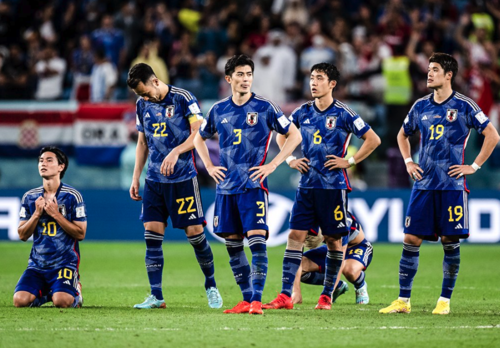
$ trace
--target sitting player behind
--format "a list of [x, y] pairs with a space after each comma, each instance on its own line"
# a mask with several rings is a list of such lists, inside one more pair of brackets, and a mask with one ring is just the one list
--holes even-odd
[[[365, 271], [371, 262], [373, 254], [373, 248], [370, 242], [366, 240], [362, 227], [350, 211], [348, 214], [349, 218], [347, 220], [350, 227], [349, 240], [345, 256], [342, 273], [347, 280], [355, 286], [356, 304], [369, 304], [369, 297], [365, 280]], [[327, 251], [327, 245], [318, 246], [323, 242], [323, 237], [320, 231], [317, 235], [308, 235], [305, 245], [310, 249], [303, 254], [301, 269], [301, 277], [296, 277], [293, 290], [292, 299], [294, 304], [302, 302], [300, 282], [316, 285], [323, 285], [324, 280], [325, 258]], [[341, 295], [348, 291], [348, 285], [340, 279], [332, 295], [332, 303]]]
[[33, 244], [29, 260], [28, 267], [19, 280], [14, 293], [13, 302], [16, 307], [38, 307], [49, 301], [53, 302], [56, 307], [64, 308], [73, 307], [81, 307], [82, 303], [81, 288], [79, 281], [79, 242], [84, 239], [87, 227], [86, 208], [81, 195], [77, 190], [61, 181], [68, 167], [68, 159], [64, 152], [55, 147], [43, 147], [40, 152], [38, 167], [40, 175], [43, 179], [43, 186], [28, 191], [22, 198], [18, 233], [21, 240], [26, 241], [33, 235]]

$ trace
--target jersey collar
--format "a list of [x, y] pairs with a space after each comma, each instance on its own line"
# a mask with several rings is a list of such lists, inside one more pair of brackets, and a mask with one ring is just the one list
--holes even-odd
[[336, 103], [336, 99], [333, 99], [333, 102], [324, 110], [323, 111], [319, 110], [314, 101], [313, 104], [312, 102], [313, 107], [316, 112], [320, 114], [324, 114], [331, 110], [335, 104]]
[[252, 101], [255, 95], [255, 93], [251, 92], [251, 96], [248, 100], [248, 101], [241, 105], [238, 105], [234, 103], [233, 98], [232, 100], [233, 95], [231, 95], [230, 100], [231, 103], [233, 107], [241, 108], [245, 106]]
[[[61, 181], [59, 186], [56, 192], [54, 197], [57, 198], [60, 192], [63, 185], [63, 182]], [[43, 189], [42, 196], [43, 196], [45, 192], [46, 192], [44, 188]]]
[[431, 103], [434, 105], [439, 106], [445, 105], [447, 103], [454, 97], [456, 92], [454, 90], [451, 95], [444, 101], [441, 103], [437, 103], [434, 99], [434, 93], [431, 98], [429, 98]]

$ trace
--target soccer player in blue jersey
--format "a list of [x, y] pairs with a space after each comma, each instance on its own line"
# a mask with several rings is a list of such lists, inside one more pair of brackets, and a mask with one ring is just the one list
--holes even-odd
[[[437, 240], [440, 236], [444, 251], [442, 293], [432, 314], [446, 314], [450, 313], [450, 300], [458, 274], [460, 263], [460, 240], [469, 237], [468, 193], [465, 176], [473, 174], [485, 163], [499, 140], [498, 132], [474, 101], [452, 89], [452, 84], [458, 70], [458, 63], [452, 56], [442, 53], [434, 53], [429, 60], [427, 86], [434, 92], [416, 101], [409, 112], [398, 135], [398, 143], [407, 167], [408, 174], [415, 180], [405, 220], [403, 250], [399, 268], [399, 279], [400, 289], [399, 298], [389, 306], [380, 310], [380, 313], [411, 313], [410, 297], [413, 281], [417, 271], [419, 262], [419, 249], [423, 240]], [[472, 128], [485, 137], [479, 154], [471, 165], [464, 164], [464, 152]], [[418, 164], [413, 162], [408, 138], [414, 134], [420, 130], [420, 151]]]
[[[365, 271], [371, 262], [373, 255], [373, 247], [366, 239], [361, 225], [349, 210], [347, 221], [350, 229], [347, 243], [344, 247], [346, 250], [344, 263], [342, 267], [342, 273], [347, 280], [355, 286], [356, 304], [369, 304], [369, 298], [365, 276]], [[309, 232], [304, 245], [311, 250], [304, 252], [301, 265], [293, 287], [292, 299], [294, 304], [302, 302], [300, 283], [316, 285], [323, 285], [324, 280], [325, 264], [326, 257], [328, 250], [326, 245], [321, 245], [324, 239], [321, 233], [315, 236]], [[348, 286], [346, 282], [339, 280], [332, 295], [332, 304], [340, 296], [348, 291]]]
[[[140, 97], [136, 102], [137, 128], [139, 135], [136, 152], [136, 159], [130, 193], [131, 198], [136, 201], [143, 200], [141, 219], [144, 223], [146, 247], [146, 267], [152, 293], [143, 303], [133, 306], [139, 309], [166, 308], [162, 290], [162, 274], [164, 262], [162, 244], [168, 217], [170, 217], [174, 228], [183, 229], [194, 250], [197, 259], [205, 278], [205, 288], [210, 308], [221, 308], [223, 302], [215, 283], [213, 254], [204, 232], [205, 222], [193, 153], [193, 139], [198, 130], [203, 119], [197, 100], [190, 92], [164, 83], [157, 78], [149, 65], [140, 62], [130, 69], [127, 84]], [[140, 176], [148, 157], [149, 161], [143, 197], [139, 196]]]
[[79, 280], [79, 266], [80, 262], [79, 247], [79, 242], [84, 239], [87, 227], [86, 208], [81, 195], [77, 190], [61, 181], [68, 167], [68, 159], [64, 152], [54, 146], [43, 147], [40, 153], [38, 164], [39, 173], [43, 180], [43, 186], [31, 190], [25, 193], [21, 202], [20, 220], [18, 231], [21, 240], [26, 241], [33, 235], [33, 243], [27, 269], [20, 278], [16, 287], [13, 302], [16, 307], [38, 307], [49, 301], [59, 308], [82, 307], [81, 287]]
[[[301, 140], [300, 134], [276, 104], [251, 92], [254, 68], [254, 62], [246, 56], [238, 55], [228, 60], [225, 67], [225, 79], [231, 85], [232, 95], [214, 104], [210, 110], [194, 141], [196, 148], [208, 171], [217, 184], [214, 217], [214, 232], [225, 239], [232, 270], [243, 295], [243, 300], [233, 308], [224, 311], [224, 313], [240, 313], [263, 314], [261, 300], [267, 274], [268, 261], [267, 256], [266, 241], [268, 234], [267, 216], [268, 210], [268, 200], [267, 177], [290, 155]], [[284, 135], [285, 139], [282, 149], [273, 160], [265, 164], [267, 153], [273, 130]], [[221, 166], [215, 167], [210, 159], [205, 141], [216, 133], [219, 137]], [[252, 253], [252, 265], [250, 266], [244, 252], [243, 236], [246, 236]]]
[[[331, 309], [332, 295], [344, 257], [342, 245], [342, 237], [348, 235], [347, 216], [347, 192], [351, 190], [345, 169], [356, 164], [368, 157], [380, 143], [380, 138], [356, 113], [345, 104], [333, 98], [333, 92], [341, 75], [333, 64], [321, 63], [311, 67], [310, 88], [315, 101], [310, 101], [297, 108], [289, 118], [299, 128], [302, 135], [302, 150], [304, 157], [299, 159], [292, 157], [287, 158], [287, 164], [302, 173], [290, 219], [290, 231], [283, 261], [282, 289], [278, 297], [262, 307], [268, 309], [293, 309], [292, 289], [297, 272], [301, 262], [303, 244], [309, 230], [319, 225], [323, 233], [328, 250], [325, 263], [324, 287], [315, 309]], [[357, 153], [349, 159], [344, 158], [352, 133], [365, 141]], [[278, 136], [278, 144], [282, 144], [283, 139]]]

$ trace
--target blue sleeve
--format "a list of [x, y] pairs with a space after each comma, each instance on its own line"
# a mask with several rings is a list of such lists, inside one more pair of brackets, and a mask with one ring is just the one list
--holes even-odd
[[213, 106], [209, 111], [206, 118], [204, 119], [202, 124], [200, 127], [199, 132], [203, 139], [207, 139], [212, 137], [217, 131], [215, 125], [214, 117], [215, 110], [214, 112], [215, 106]]
[[297, 107], [292, 113], [289, 118], [289, 121], [293, 123], [298, 129], [300, 128], [300, 124], [299, 119], [301, 112], [300, 114], [301, 107]]
[[466, 120], [467, 118], [467, 125], [469, 129], [472, 128], [476, 129], [477, 132], [481, 134], [490, 122], [488, 118], [482, 111], [479, 107], [475, 110], [471, 107], [467, 110]]
[[195, 96], [190, 93], [192, 99], [188, 100], [184, 98], [183, 105], [184, 105], [183, 116], [188, 119], [192, 124], [192, 119], [201, 120], [203, 119], [203, 115], [200, 108], [199, 104]]
[[364, 122], [362, 118], [358, 115], [357, 114], [353, 115], [346, 111], [343, 112], [343, 116], [345, 119], [345, 124], [346, 128], [349, 132], [354, 134], [356, 137], [360, 138], [371, 128], [368, 124]]
[[75, 197], [72, 205], [71, 214], [69, 214], [71, 220], [69, 221], [78, 221], [82, 222], [87, 221], [87, 214], [86, 207], [84, 201], [78, 202]]
[[268, 109], [268, 115], [267, 122], [269, 127], [274, 130], [280, 134], [284, 135], [288, 133], [291, 122], [283, 113], [280, 108], [276, 105], [270, 103]]
[[143, 119], [142, 110], [142, 105], [141, 98], [139, 98], [136, 103], [136, 128], [139, 132], [143, 132], [144, 133]]
[[21, 206], [19, 216], [21, 221], [26, 221], [30, 219], [32, 215], [31, 210], [30, 212], [29, 200], [27, 196], [26, 196], [21, 203]]
[[403, 127], [404, 133], [408, 136], [412, 136], [416, 132], [418, 128], [417, 121], [418, 117], [416, 107], [416, 103], [415, 103], [410, 110], [403, 123]]

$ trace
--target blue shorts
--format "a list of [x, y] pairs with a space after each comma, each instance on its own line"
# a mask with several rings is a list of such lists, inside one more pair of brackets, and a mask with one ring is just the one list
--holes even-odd
[[168, 217], [170, 216], [173, 227], [181, 229], [189, 226], [198, 225], [206, 225], [198, 183], [197, 176], [192, 179], [176, 183], [162, 183], [146, 180], [144, 189], [142, 211], [140, 218], [144, 223], [153, 221], [160, 222], [167, 224]]
[[42, 271], [37, 269], [28, 268], [23, 274], [16, 285], [15, 292], [22, 291], [28, 292], [39, 298], [40, 297], [58, 292], [65, 292], [75, 297], [79, 295], [77, 288], [79, 276], [78, 271], [73, 268], [68, 267], [64, 267], [59, 269]]
[[345, 260], [352, 259], [357, 261], [363, 264], [365, 271], [371, 262], [373, 255], [373, 248], [370, 242], [365, 239], [358, 244], [348, 248], [346, 252]]
[[446, 191], [430, 190], [412, 190], [410, 201], [404, 223], [405, 223], [404, 232], [410, 234], [418, 236], [423, 239], [436, 241], [441, 236], [457, 236], [460, 238], [468, 238], [469, 234], [468, 199], [468, 194], [466, 191], [450, 190]]
[[261, 189], [251, 189], [244, 193], [228, 195], [217, 194], [215, 201], [214, 219], [213, 223], [214, 229], [214, 233], [219, 234], [236, 234], [245, 235], [248, 231], [255, 230], [264, 230], [268, 231], [267, 219], [268, 205], [268, 199], [267, 192]]
[[348, 234], [349, 231], [346, 217], [347, 211], [347, 197], [346, 190], [307, 189], [299, 188], [296, 192], [296, 198], [292, 209], [290, 221], [290, 229], [310, 231], [308, 230], [315, 229], [318, 225], [324, 235], [332, 235], [339, 234], [343, 236]]

